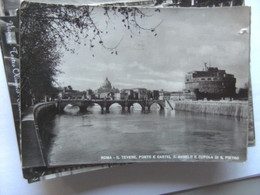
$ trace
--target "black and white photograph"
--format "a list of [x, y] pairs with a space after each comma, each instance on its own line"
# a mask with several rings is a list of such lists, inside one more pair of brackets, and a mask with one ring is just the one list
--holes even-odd
[[147, 8], [100, 6], [83, 6], [44, 4], [23, 2], [21, 9], [21, 100], [22, 122], [22, 147], [27, 150], [28, 157], [38, 157], [35, 163], [50, 166], [114, 163], [192, 161], [246, 161], [248, 121], [249, 55], [250, 21], [250, 9], [246, 7], [218, 8]]

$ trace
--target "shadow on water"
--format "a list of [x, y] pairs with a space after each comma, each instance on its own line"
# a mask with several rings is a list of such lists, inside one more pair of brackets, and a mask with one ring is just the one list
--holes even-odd
[[60, 113], [55, 115], [50, 117], [50, 116], [45, 119], [45, 122], [39, 124], [39, 126], [38, 126], [41, 139], [41, 141], [45, 155], [49, 153], [51, 146], [52, 146], [56, 136], [59, 133], [54, 131], [56, 123], [55, 121], [57, 120], [57, 115], [63, 115]]

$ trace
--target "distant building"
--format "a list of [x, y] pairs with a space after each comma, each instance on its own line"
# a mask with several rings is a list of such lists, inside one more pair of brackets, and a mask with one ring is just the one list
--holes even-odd
[[233, 74], [228, 74], [225, 70], [221, 70], [216, 67], [207, 67], [206, 62], [205, 64], [205, 69], [201, 71], [195, 71], [187, 73], [185, 77], [185, 91], [188, 92], [192, 92], [195, 97], [195, 99], [205, 99], [203, 98], [212, 99], [219, 99], [227, 97], [231, 98], [235, 97], [235, 93], [236, 87], [235, 88], [236, 80], [236, 79]]
[[134, 98], [136, 99], [145, 100], [143, 99], [148, 99], [147, 93], [147, 89], [143, 88], [136, 88], [132, 89], [135, 94], [134, 93]]
[[236, 98], [242, 100], [248, 100], [248, 95], [249, 89], [247, 88], [239, 88], [237, 93]]
[[86, 93], [85, 91], [73, 90], [71, 86], [67, 86], [66, 88], [65, 86], [59, 94], [59, 97], [63, 99], [85, 99], [86, 97]]
[[176, 92], [171, 92], [170, 95], [170, 100], [178, 101], [181, 100], [185, 100], [185, 95], [183, 91], [178, 91]]
[[96, 98], [100, 98], [103, 99], [107, 98], [114, 99], [114, 94], [119, 93], [119, 90], [113, 87], [112, 86], [111, 82], [106, 78], [102, 86], [96, 90], [95, 91], [94, 93]]
[[159, 100], [165, 100], [165, 99], [169, 100], [170, 98], [171, 93], [167, 91], [162, 90], [160, 91], [159, 92]]
[[123, 92], [119, 92], [114, 94], [114, 99], [117, 100], [124, 100], [126, 98], [126, 94]]
[[121, 99], [134, 99], [134, 91], [131, 89], [123, 89], [120, 91], [121, 95], [124, 95], [124, 98]]
[[91, 99], [95, 98], [95, 95], [92, 89], [87, 89], [86, 92], [86, 97], [87, 99]]
[[153, 90], [152, 93], [152, 99], [157, 100], [159, 99], [159, 90]]

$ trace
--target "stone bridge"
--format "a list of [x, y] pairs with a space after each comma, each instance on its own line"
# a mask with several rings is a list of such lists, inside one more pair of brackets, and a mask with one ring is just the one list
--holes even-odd
[[94, 99], [90, 100], [66, 99], [65, 99], [58, 100], [57, 105], [57, 106], [60, 111], [63, 111], [65, 106], [69, 104], [73, 105], [74, 106], [78, 106], [82, 112], [83, 111], [86, 110], [88, 107], [93, 105], [94, 104], [98, 104], [101, 108], [101, 110], [105, 110], [104, 109], [108, 112], [111, 105], [116, 103], [120, 105], [122, 108], [122, 110], [128, 109], [129, 111], [132, 105], [136, 103], [140, 105], [142, 108], [142, 110], [150, 110], [151, 105], [153, 104], [157, 104], [159, 105], [161, 110], [162, 110], [165, 108], [165, 104], [164, 100], [108, 100]]

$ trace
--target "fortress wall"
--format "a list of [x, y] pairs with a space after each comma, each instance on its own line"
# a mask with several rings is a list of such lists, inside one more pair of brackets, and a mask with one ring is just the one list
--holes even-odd
[[175, 104], [175, 110], [192, 112], [199, 113], [205, 113], [229, 116], [248, 119], [248, 102], [244, 101], [177, 101], [173, 103]]

